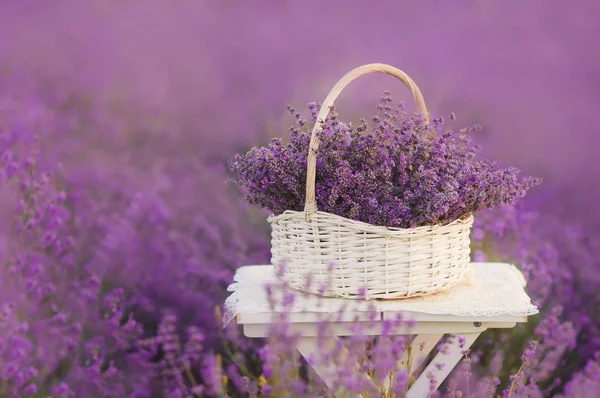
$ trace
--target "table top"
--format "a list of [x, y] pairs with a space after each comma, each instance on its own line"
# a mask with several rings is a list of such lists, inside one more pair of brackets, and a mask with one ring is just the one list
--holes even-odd
[[238, 323], [267, 323], [274, 313], [284, 312], [290, 316], [292, 322], [309, 322], [317, 320], [318, 315], [340, 314], [337, 321], [351, 321], [361, 317], [372, 316], [373, 311], [379, 313], [381, 319], [394, 318], [400, 313], [411, 319], [421, 321], [462, 321], [525, 322], [528, 316], [537, 314], [538, 310], [532, 303], [525, 290], [526, 282], [522, 274], [515, 266], [504, 263], [471, 263], [470, 277], [464, 282], [445, 291], [422, 297], [388, 300], [372, 300], [368, 301], [318, 297], [285, 287], [279, 282], [272, 265], [245, 266], [238, 269], [228, 290], [233, 293], [226, 299], [223, 320], [224, 327], [233, 319], [237, 317]]

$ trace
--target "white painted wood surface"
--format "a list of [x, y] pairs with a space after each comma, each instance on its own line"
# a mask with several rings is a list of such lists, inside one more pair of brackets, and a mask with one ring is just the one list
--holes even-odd
[[[508, 307], [503, 313], [492, 316], [481, 315], [471, 316], [444, 314], [436, 314], [413, 311], [394, 311], [382, 310], [369, 313], [362, 309], [348, 310], [340, 315], [338, 305], [327, 306], [328, 299], [324, 298], [324, 307], [303, 311], [296, 309], [284, 314], [290, 332], [300, 336], [296, 347], [302, 356], [306, 359], [328, 387], [335, 389], [337, 363], [320, 361], [322, 352], [319, 348], [319, 338], [325, 340], [327, 347], [333, 347], [339, 341], [338, 337], [353, 335], [353, 328], [358, 324], [362, 333], [373, 336], [383, 335], [384, 331], [384, 323], [401, 318], [410, 322], [394, 328], [393, 335], [410, 335], [414, 337], [410, 346], [410, 357], [407, 351], [399, 361], [399, 366], [408, 369], [410, 375], [414, 375], [425, 365], [424, 361], [437, 346], [444, 335], [451, 334], [455, 336], [453, 344], [449, 345], [445, 354], [438, 353], [424, 369], [405, 395], [409, 398], [425, 398], [430, 395], [431, 387], [435, 390], [439, 387], [463, 357], [462, 351], [468, 349], [476, 340], [481, 333], [488, 329], [511, 328], [518, 323], [527, 323], [527, 315], [511, 315]], [[270, 325], [280, 322], [281, 313], [246, 307], [237, 313], [237, 323], [243, 326], [244, 333], [247, 337], [256, 338], [267, 337]], [[324, 336], [319, 337], [318, 323], [324, 320], [329, 320]], [[521, 289], [524, 284], [518, 279], [510, 278], [505, 282], [509, 285], [516, 284]], [[386, 377], [383, 385], [376, 387], [389, 390], [390, 379]], [[498, 289], [498, 300], [506, 302], [507, 297], [501, 297], [502, 289]], [[465, 339], [465, 345], [462, 349], [458, 345], [459, 337]], [[338, 389], [335, 396], [349, 396]], [[364, 375], [367, 382], [374, 383], [368, 375]], [[263, 286], [257, 281], [256, 290]]]
[[[405, 395], [405, 398], [419, 398], [428, 397], [430, 393], [437, 390], [437, 389], [463, 357], [463, 351], [468, 350], [481, 333], [467, 333], [456, 335], [452, 343], [447, 345], [448, 353], [438, 353], [421, 374]], [[459, 338], [465, 338], [465, 343], [463, 348], [459, 348]]]
[[[409, 368], [409, 376], [413, 376], [445, 334], [456, 335], [453, 344], [449, 346], [446, 354], [438, 353], [406, 393], [407, 398], [424, 398], [430, 396], [430, 377], [434, 378], [434, 392], [462, 359], [462, 351], [468, 349], [482, 332], [491, 328], [513, 328], [517, 322], [527, 322], [524, 317], [507, 318], [506, 316], [488, 317], [485, 322], [481, 322], [481, 318], [457, 317], [442, 315], [437, 322], [434, 315], [426, 321], [420, 321], [394, 329], [393, 335], [415, 335], [410, 347], [411, 357], [409, 361], [407, 352], [400, 360], [400, 366]], [[328, 346], [333, 347], [339, 336], [352, 336], [352, 326], [358, 324], [364, 333], [375, 336], [382, 334], [384, 313], [374, 321], [354, 321], [350, 319], [344, 322], [334, 322], [329, 325], [325, 336], [319, 337], [317, 324], [313, 314], [307, 313], [299, 316], [290, 323], [290, 332], [300, 334], [296, 347], [300, 353], [309, 363], [329, 388], [335, 388], [337, 364], [322, 362], [318, 342], [319, 338], [329, 342]], [[239, 322], [243, 324], [245, 336], [255, 338], [266, 337], [269, 332], [269, 321], [263, 317], [245, 317], [240, 313]], [[464, 338], [466, 343], [463, 349], [458, 347], [458, 337]], [[390, 388], [390, 381], [387, 377], [382, 388], [386, 390]], [[348, 396], [342, 392], [336, 396]], [[367, 375], [363, 377], [370, 379]]]

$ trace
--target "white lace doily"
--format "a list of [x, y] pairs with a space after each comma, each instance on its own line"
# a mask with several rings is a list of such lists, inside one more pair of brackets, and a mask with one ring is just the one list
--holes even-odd
[[[532, 303], [524, 289], [526, 282], [520, 271], [512, 265], [501, 263], [472, 263], [472, 272], [469, 280], [446, 291], [423, 297], [391, 300], [365, 301], [318, 297], [281, 286], [272, 266], [244, 266], [236, 272], [233, 283], [227, 289], [233, 293], [226, 299], [223, 320], [223, 328], [240, 313], [271, 313], [283, 310], [282, 303], [287, 296], [286, 312], [306, 312], [337, 313], [342, 310], [357, 312], [364, 311], [397, 311], [464, 316], [495, 316], [502, 315], [525, 316], [537, 314], [538, 310]], [[270, 286], [271, 296], [267, 292], [267, 286]]]

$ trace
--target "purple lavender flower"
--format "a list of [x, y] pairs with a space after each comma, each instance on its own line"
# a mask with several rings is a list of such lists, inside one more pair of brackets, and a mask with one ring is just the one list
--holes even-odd
[[[372, 224], [393, 227], [412, 227], [436, 224], [444, 224], [483, 210], [512, 204], [524, 197], [528, 190], [540, 183], [539, 179], [530, 178], [518, 179], [519, 170], [512, 168], [501, 169], [495, 162], [474, 159], [478, 148], [470, 142], [467, 134], [478, 130], [478, 126], [457, 131], [443, 130], [443, 118], [435, 118], [427, 125], [418, 115], [410, 117], [402, 105], [394, 107], [390, 96], [386, 93], [379, 105], [379, 114], [372, 118], [374, 125], [371, 130], [364, 119], [356, 128], [340, 121], [334, 111], [323, 121], [317, 158], [316, 196], [320, 210]], [[299, 122], [292, 127], [290, 140], [285, 145], [282, 139], [273, 139], [267, 147], [254, 148], [244, 155], [237, 154], [229, 163], [230, 169], [240, 177], [235, 182], [245, 190], [247, 201], [278, 214], [286, 210], [302, 211], [304, 203], [307, 158], [310, 136], [307, 122], [293, 109], [289, 109]]]

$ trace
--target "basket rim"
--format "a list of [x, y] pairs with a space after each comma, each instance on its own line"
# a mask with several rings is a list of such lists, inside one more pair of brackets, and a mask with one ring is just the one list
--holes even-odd
[[339, 219], [342, 224], [351, 224], [354, 228], [376, 233], [416, 233], [431, 233], [461, 225], [468, 225], [473, 223], [474, 217], [472, 213], [457, 219], [447, 224], [436, 224], [411, 228], [407, 228], [380, 226], [375, 225], [364, 222], [351, 219], [334, 214], [322, 211], [318, 211], [312, 214], [310, 222], [305, 220], [305, 211], [287, 210], [278, 215], [272, 215], [267, 218], [267, 222], [271, 224], [284, 220], [292, 220], [297, 218], [300, 221], [312, 225], [315, 215], [317, 219], [320, 216], [331, 219]]

